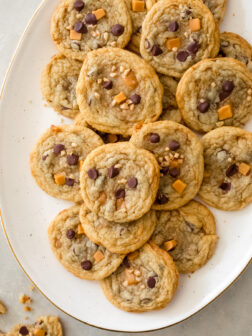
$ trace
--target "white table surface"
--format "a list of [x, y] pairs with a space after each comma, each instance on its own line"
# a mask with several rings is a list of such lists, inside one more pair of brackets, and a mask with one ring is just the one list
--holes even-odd
[[[7, 315], [0, 315], [0, 330], [7, 331], [15, 324], [19, 322], [25, 322], [25, 316], [30, 316], [28, 321], [32, 321], [37, 317], [41, 315], [53, 314], [59, 316], [64, 326], [64, 335], [69, 336], [79, 336], [108, 335], [113, 333], [94, 328], [81, 323], [66, 315], [57, 309], [37, 290], [32, 291], [29, 289], [30, 283], [13, 256], [4, 235], [2, 228], [0, 228], [0, 300], [6, 303], [9, 311]], [[247, 269], [233, 285], [220, 297], [196, 315], [185, 321], [175, 326], [159, 331], [148, 333], [148, 335], [162, 336], [166, 335], [173, 336], [248, 336], [252, 335], [252, 316], [251, 318], [252, 298], [251, 292], [252, 264]], [[17, 45], [18, 41], [35, 9], [39, 6], [40, 0], [0, 0], [0, 87], [2, 84], [6, 70]], [[32, 311], [30, 314], [23, 311], [23, 307], [18, 301], [19, 293], [25, 293], [33, 298]], [[116, 333], [119, 335], [125, 335], [122, 333]], [[143, 333], [139, 335], [147, 335], [147, 333]]]

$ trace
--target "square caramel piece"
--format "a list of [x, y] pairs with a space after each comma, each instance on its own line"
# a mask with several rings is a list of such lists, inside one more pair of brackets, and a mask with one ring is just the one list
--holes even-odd
[[222, 107], [218, 110], [218, 116], [219, 120], [224, 120], [232, 117], [233, 116], [232, 111], [231, 105], [226, 105]]
[[138, 86], [138, 82], [135, 74], [134, 71], [131, 70], [124, 78], [123, 81], [124, 79], [124, 84], [128, 87], [132, 89], [134, 89]]
[[172, 185], [172, 186], [177, 192], [181, 194], [184, 190], [186, 188], [186, 184], [180, 180], [179, 179], [175, 181]]
[[59, 173], [54, 175], [55, 183], [58, 185], [64, 185], [65, 183], [65, 174], [63, 173]]
[[135, 12], [143, 12], [145, 9], [145, 2], [142, 0], [132, 0], [132, 10]]
[[164, 243], [164, 247], [166, 251], [170, 251], [171, 250], [177, 246], [177, 244], [176, 240], [172, 239], [174, 240], [167, 241]]
[[99, 9], [98, 9], [94, 11], [92, 11], [92, 15], [93, 14], [95, 15], [97, 20], [99, 20], [105, 16], [106, 14], [105, 10], [101, 8]]
[[239, 166], [239, 171], [242, 175], [247, 176], [251, 170], [251, 166], [245, 163], [240, 163]]
[[134, 275], [132, 270], [130, 269], [125, 269], [126, 280], [127, 280], [128, 285], [132, 285], [137, 284], [137, 281], [135, 275]]
[[70, 31], [70, 39], [72, 40], [76, 40], [80, 41], [82, 37], [82, 34], [77, 32], [73, 29], [71, 30]]
[[104, 259], [104, 255], [101, 251], [97, 250], [94, 255], [94, 259], [98, 262], [99, 262]]
[[84, 234], [84, 230], [82, 225], [80, 223], [77, 228], [77, 234], [82, 235], [80, 234]]
[[198, 18], [194, 18], [196, 19], [191, 19], [189, 22], [189, 26], [191, 31], [194, 32], [199, 31], [201, 28], [201, 20]]
[[166, 43], [166, 45], [168, 49], [169, 50], [173, 50], [173, 48], [179, 48], [181, 45], [181, 39], [179, 38], [174, 38], [172, 39], [168, 39]]
[[119, 93], [119, 94], [114, 97], [114, 99], [118, 105], [119, 104], [127, 99], [126, 98], [126, 97], [124, 93], [122, 92]]

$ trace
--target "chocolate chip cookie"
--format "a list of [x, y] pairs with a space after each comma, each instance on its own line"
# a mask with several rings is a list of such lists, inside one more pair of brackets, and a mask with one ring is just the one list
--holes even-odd
[[70, 201], [77, 202], [81, 200], [80, 187], [79, 182], [80, 168], [84, 161], [88, 153], [97, 147], [102, 145], [103, 141], [96, 133], [89, 129], [84, 127], [65, 125], [59, 126], [52, 126], [40, 137], [31, 154], [30, 160], [31, 172], [37, 183], [45, 192], [54, 197]]
[[202, 0], [205, 5], [209, 8], [213, 15], [215, 20], [218, 24], [223, 20], [225, 14], [226, 8], [226, 0]]
[[163, 88], [154, 70], [143, 60], [136, 55], [128, 51], [116, 48], [104, 48], [88, 53], [85, 59], [77, 85], [77, 99], [81, 112], [89, 125], [100, 131], [115, 134], [131, 135], [134, 127], [140, 123], [147, 123], [156, 120], [162, 112], [162, 100]]
[[80, 71], [82, 66], [82, 62], [75, 60], [66, 58], [64, 55], [59, 54], [54, 56], [46, 67], [42, 74], [41, 83], [41, 89], [43, 97], [54, 110], [60, 114], [66, 117], [71, 118], [75, 118], [79, 111], [77, 103], [76, 94], [76, 86]]
[[176, 291], [178, 283], [178, 272], [172, 259], [168, 253], [159, 248], [154, 243], [150, 243], [144, 245], [141, 249], [130, 254], [126, 258], [119, 268], [109, 277], [100, 282], [105, 295], [110, 302], [119, 308], [129, 312], [141, 312], [160, 309], [166, 306], [172, 299]]
[[123, 48], [128, 42], [131, 36], [132, 30], [131, 17], [123, 0], [63, 0], [58, 6], [51, 20], [51, 35], [59, 51], [68, 57], [80, 60], [84, 60], [85, 56], [89, 51], [106, 46]]
[[156, 200], [153, 205], [153, 209], [160, 210], [169, 210], [179, 208], [195, 197], [198, 191], [202, 182], [204, 166], [203, 165], [203, 151], [201, 143], [195, 134], [186, 127], [172, 121], [160, 121], [143, 126], [140, 130], [133, 133], [130, 142], [137, 147], [146, 149], [154, 154], [158, 162], [161, 175], [160, 179], [159, 188]]
[[154, 155], [145, 150], [137, 148], [129, 143], [118, 142], [120, 143], [108, 144], [100, 147], [92, 151], [87, 157], [82, 167], [80, 179], [81, 183], [81, 191], [83, 199], [88, 208], [100, 216], [103, 217], [109, 221], [113, 221], [121, 223], [130, 222], [138, 219], [148, 212], [151, 207], [154, 200], [155, 200], [159, 182], [159, 167]]
[[157, 214], [158, 223], [151, 239], [154, 243], [166, 250], [172, 257], [180, 273], [184, 273], [193, 272], [202, 267], [212, 256], [215, 250], [218, 238], [216, 234], [216, 229], [215, 220], [211, 212], [205, 206], [198, 202], [190, 201], [188, 204], [176, 210], [168, 211], [158, 211]]
[[230, 211], [243, 208], [252, 201], [252, 176], [251, 172], [252, 160], [252, 134], [242, 129], [231, 127], [224, 127], [211, 131], [202, 138], [202, 142], [204, 149], [205, 170], [203, 182], [199, 192], [200, 198], [208, 204], [219, 209]]
[[170, 76], [179, 77], [190, 67], [194, 64], [203, 59], [216, 56], [219, 50], [219, 33], [218, 26], [215, 22], [213, 16], [208, 8], [199, 0], [161, 0], [156, 3], [147, 14], [142, 26], [142, 33], [141, 37], [140, 50], [142, 57], [146, 60], [159, 72]]
[[85, 235], [79, 216], [80, 206], [76, 205], [68, 209], [61, 211], [51, 223], [48, 230], [48, 235], [51, 247], [56, 257], [65, 268], [79, 278], [91, 280], [99, 280], [108, 276], [117, 269], [123, 260], [124, 255], [109, 252], [106, 248], [98, 245], [90, 241], [88, 237]]
[[153, 233], [157, 222], [155, 211], [151, 210], [138, 220], [128, 223], [119, 223], [108, 221], [89, 210], [83, 202], [80, 212], [80, 220], [86, 235], [88, 236], [90, 240], [97, 244], [101, 245], [107, 248], [110, 252], [126, 254], [134, 251], [144, 245]]
[[252, 112], [252, 78], [251, 74], [247, 69], [243, 63], [231, 58], [220, 58], [214, 59], [203, 60], [189, 69], [184, 75], [178, 85], [176, 97], [177, 97], [177, 102], [183, 118], [187, 125], [196, 131], [203, 132], [207, 132], [215, 128], [223, 126], [236, 126], [241, 127], [251, 118]]
[[251, 73], [252, 71], [252, 48], [251, 46], [245, 39], [238, 35], [234, 33], [229, 32], [225, 32], [220, 35], [220, 42], [221, 40], [220, 47], [219, 56], [228, 57], [230, 57], [238, 60], [245, 64], [245, 65]]

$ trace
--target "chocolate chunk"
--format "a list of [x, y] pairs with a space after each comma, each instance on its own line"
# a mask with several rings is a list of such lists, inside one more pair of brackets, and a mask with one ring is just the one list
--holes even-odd
[[226, 98], [230, 96], [230, 92], [223, 92], [225, 91], [221, 92], [219, 96], [221, 102], [222, 101], [226, 99]]
[[177, 22], [175, 21], [174, 21], [170, 23], [169, 26], [169, 31], [174, 32], [176, 32], [178, 30], [179, 26]]
[[178, 141], [174, 140], [172, 140], [169, 144], [169, 146], [170, 150], [175, 151], [180, 148], [180, 143]]
[[131, 179], [128, 179], [127, 183], [128, 183], [129, 188], [136, 188], [138, 184], [138, 182], [137, 178], [133, 177], [129, 178]]
[[72, 239], [75, 237], [75, 231], [72, 229], [68, 229], [66, 233], [67, 238], [71, 240]]
[[137, 33], [141, 33], [142, 29], [142, 26], [138, 26], [140, 27], [137, 27], [136, 32]]
[[74, 2], [74, 7], [77, 11], [81, 11], [84, 7], [85, 5], [83, 1], [79, 0], [78, 0]]
[[111, 179], [112, 178], [116, 177], [119, 173], [119, 169], [117, 168], [114, 167], [116, 166], [110, 166], [112, 167], [108, 168], [108, 175]]
[[123, 263], [126, 268], [130, 268], [130, 264], [128, 259], [127, 256], [126, 256], [123, 261]]
[[115, 195], [116, 199], [121, 199], [125, 198], [125, 190], [121, 188], [121, 189], [116, 190]]
[[164, 196], [166, 195], [161, 194], [159, 195], [158, 195], [157, 199], [157, 203], [161, 205], [164, 204], [165, 204], [169, 201], [168, 197]]
[[53, 146], [53, 150], [54, 154], [58, 155], [59, 153], [65, 149], [65, 146], [62, 144], [56, 144]]
[[45, 161], [48, 156], [48, 154], [46, 154], [42, 156], [42, 160]]
[[71, 154], [73, 155], [67, 155], [67, 163], [70, 165], [76, 165], [78, 164], [79, 156], [75, 154]]
[[29, 334], [29, 332], [26, 326], [22, 326], [19, 330], [19, 334], [24, 335], [24, 336]]
[[150, 142], [153, 143], [159, 143], [160, 142], [160, 138], [159, 134], [155, 133], [151, 133], [149, 137]]
[[180, 172], [180, 169], [176, 167], [172, 167], [174, 168], [170, 168], [169, 171], [170, 176], [175, 178], [179, 176]]
[[189, 56], [189, 53], [186, 51], [179, 51], [177, 54], [177, 59], [181, 62], [185, 62]]
[[75, 180], [71, 178], [66, 178], [65, 180], [65, 184], [69, 186], [74, 186]]
[[88, 270], [87, 271], [92, 269], [92, 265], [93, 266], [91, 261], [90, 260], [86, 260], [81, 262], [81, 266], [84, 270]]
[[231, 183], [227, 182], [224, 182], [218, 187], [224, 191], [228, 192], [229, 190], [230, 192], [231, 187]]
[[92, 25], [96, 25], [97, 24], [97, 20], [95, 15], [92, 13], [88, 13], [85, 18], [85, 22], [88, 24]]
[[225, 92], [229, 92], [231, 95], [231, 91], [232, 92], [234, 88], [234, 84], [233, 81], [227, 81], [223, 82], [222, 86], [222, 90]]
[[226, 171], [226, 176], [229, 177], [230, 177], [236, 174], [237, 172], [238, 174], [238, 166], [236, 164], [232, 164]]
[[119, 36], [123, 34], [124, 32], [124, 26], [120, 25], [121, 24], [116, 24], [112, 26], [111, 29], [111, 33], [115, 36]]
[[157, 56], [163, 53], [163, 52], [159, 45], [153, 45], [152, 50], [151, 48], [151, 52], [153, 56]]
[[149, 288], [154, 288], [156, 284], [156, 281], [154, 277], [149, 277], [147, 280], [147, 284]]
[[98, 176], [98, 171], [94, 168], [92, 168], [88, 170], [88, 175], [90, 179], [96, 180]]
[[74, 29], [76, 32], [86, 34], [88, 31], [87, 26], [82, 22], [79, 21], [75, 23], [74, 28]]
[[185, 12], [185, 14], [189, 16], [189, 14], [190, 16], [192, 12], [191, 11], [187, 9]]
[[196, 54], [198, 51], [200, 47], [200, 43], [199, 45], [198, 41], [194, 41], [188, 45], [187, 50], [188, 50], [190, 54], [196, 55]]
[[197, 107], [197, 108], [201, 113], [205, 113], [209, 110], [210, 106], [210, 105], [208, 101], [203, 101], [205, 102], [200, 102]]
[[169, 171], [169, 167], [162, 167], [160, 171], [163, 175], [167, 175], [167, 174]]
[[113, 83], [110, 79], [109, 81], [105, 81], [103, 84], [103, 88], [107, 90], [111, 90], [113, 87]]
[[145, 49], [150, 49], [151, 45], [148, 39], [145, 39]]
[[138, 95], [138, 94], [134, 94], [130, 96], [130, 101], [131, 99], [132, 103], [136, 105], [140, 103], [141, 101], [141, 96]]

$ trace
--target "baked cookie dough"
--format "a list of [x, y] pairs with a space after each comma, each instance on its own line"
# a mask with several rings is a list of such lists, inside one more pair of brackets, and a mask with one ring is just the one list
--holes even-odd
[[199, 0], [160, 0], [154, 5], [148, 13], [143, 23], [140, 47], [140, 51], [143, 58], [149, 62], [158, 72], [167, 75], [177, 77], [181, 77], [184, 72], [194, 64], [203, 59], [216, 56], [219, 50], [219, 30], [209, 9]]
[[67, 58], [63, 55], [58, 54], [53, 57], [46, 67], [42, 74], [41, 81], [41, 89], [43, 97], [54, 110], [60, 114], [66, 117], [74, 119], [79, 112], [79, 109], [77, 104], [76, 93], [76, 86], [80, 71], [82, 66], [82, 62], [75, 60]]
[[245, 64], [245, 65], [250, 72], [252, 72], [252, 48], [251, 46], [245, 39], [238, 35], [234, 33], [229, 32], [225, 32], [220, 35], [220, 47], [219, 56], [228, 57], [230, 57], [236, 59]]
[[110, 222], [94, 213], [89, 210], [83, 202], [80, 212], [80, 220], [86, 235], [88, 236], [90, 240], [99, 245], [106, 247], [110, 252], [126, 254], [134, 251], [144, 245], [148, 241], [154, 230], [157, 222], [155, 211], [151, 210], [138, 220], [128, 223], [127, 222], [123, 223]]
[[203, 132], [208, 132], [215, 128], [223, 126], [234, 126], [241, 127], [251, 118], [252, 112], [252, 78], [251, 74], [241, 62], [231, 58], [218, 58], [214, 59], [203, 60], [189, 69], [184, 75], [178, 84], [176, 97], [179, 108], [182, 114], [183, 119], [188, 126], [196, 131]]
[[215, 20], [218, 24], [223, 20], [225, 14], [226, 8], [226, 0], [202, 0], [203, 3], [209, 8], [213, 15]]
[[141, 249], [127, 256], [119, 268], [109, 277], [101, 281], [101, 286], [107, 299], [113, 304], [119, 308], [131, 312], [141, 312], [160, 309], [166, 306], [172, 299], [177, 288], [178, 282], [178, 272], [172, 259], [168, 253], [159, 248], [154, 243], [150, 243], [144, 245]]
[[149, 211], [156, 197], [159, 181], [159, 167], [154, 155], [145, 150], [137, 148], [129, 143], [121, 143], [109, 144], [100, 147], [92, 151], [87, 157], [81, 169], [81, 173], [80, 180], [82, 197], [88, 208], [100, 216], [108, 220], [121, 223], [130, 222], [138, 219]]
[[117, 269], [123, 260], [124, 255], [109, 252], [106, 248], [98, 245], [90, 241], [88, 237], [85, 235], [79, 216], [80, 206], [76, 205], [68, 209], [61, 211], [51, 223], [48, 230], [48, 235], [51, 247], [56, 257], [65, 268], [79, 278], [90, 280], [100, 280], [108, 276]]
[[103, 145], [103, 141], [96, 133], [89, 129], [84, 127], [67, 125], [63, 125], [59, 126], [52, 126], [40, 137], [31, 154], [30, 159], [30, 165], [32, 174], [39, 187], [52, 196], [58, 198], [70, 201], [77, 202], [81, 200], [80, 187], [79, 182], [80, 168], [88, 153], [97, 147]]
[[214, 217], [208, 208], [198, 202], [192, 201], [186, 205], [176, 210], [168, 211], [158, 211], [157, 214], [158, 223], [151, 239], [154, 243], [166, 250], [172, 257], [180, 273], [194, 272], [203, 266], [212, 256], [215, 250], [218, 238], [216, 234], [216, 227]]
[[134, 127], [140, 123], [146, 123], [157, 120], [162, 111], [162, 102], [163, 88], [155, 72], [149, 64], [136, 55], [128, 51], [116, 48], [104, 48], [88, 53], [84, 62], [77, 85], [77, 99], [80, 110], [89, 125], [100, 131], [115, 134], [131, 135]]
[[131, 36], [132, 30], [131, 17], [123, 0], [62, 0], [56, 9], [51, 21], [51, 36], [59, 51], [68, 57], [80, 60], [84, 60], [87, 53], [100, 47], [108, 46], [122, 48], [127, 44]]
[[204, 168], [203, 159], [203, 151], [201, 143], [195, 134], [190, 130], [184, 126], [172, 121], [160, 121], [143, 126], [140, 130], [135, 132], [132, 136], [130, 142], [138, 148], [143, 148], [153, 153], [158, 161], [161, 175], [160, 179], [159, 188], [156, 200], [152, 208], [158, 210], [169, 210], [178, 208], [184, 205], [193, 198], [198, 192], [202, 181]]
[[219, 209], [230, 211], [243, 208], [252, 201], [252, 176], [251, 172], [252, 162], [252, 133], [238, 128], [230, 127], [223, 127], [212, 131], [207, 134], [202, 138], [202, 142], [204, 149], [205, 170], [203, 182], [199, 192], [200, 198], [209, 205]]

